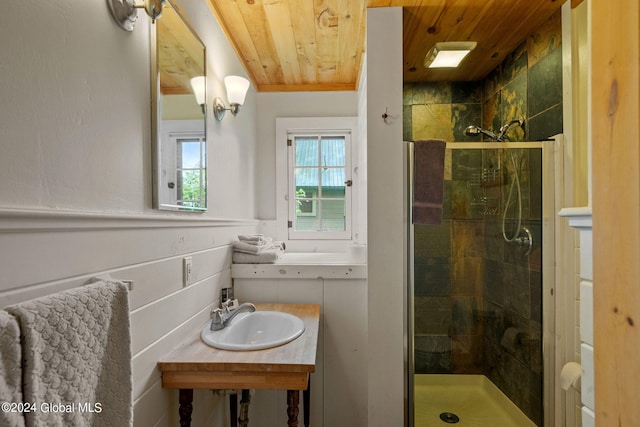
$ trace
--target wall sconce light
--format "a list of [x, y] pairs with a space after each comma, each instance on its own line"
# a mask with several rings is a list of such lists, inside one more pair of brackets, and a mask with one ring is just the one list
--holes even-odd
[[108, 5], [114, 19], [121, 28], [127, 31], [133, 31], [134, 26], [137, 19], [137, 8], [144, 8], [146, 12], [152, 19], [152, 23], [161, 16], [165, 0], [144, 0], [144, 4], [136, 4], [136, 0], [107, 0]]
[[477, 46], [477, 42], [439, 42], [429, 50], [425, 57], [424, 62], [425, 68], [456, 68], [464, 58]]
[[244, 102], [246, 94], [250, 84], [248, 80], [239, 76], [228, 76], [224, 78], [227, 94], [227, 98], [230, 106], [227, 109], [221, 98], [217, 97], [214, 101], [214, 115], [217, 121], [222, 121], [226, 111], [229, 110], [235, 117], [238, 112], [240, 107]]
[[206, 90], [206, 80], [205, 76], [196, 76], [191, 79], [190, 82], [192, 89], [196, 99], [197, 104], [201, 107], [203, 114], [205, 114], [206, 108], [206, 100], [205, 96]]

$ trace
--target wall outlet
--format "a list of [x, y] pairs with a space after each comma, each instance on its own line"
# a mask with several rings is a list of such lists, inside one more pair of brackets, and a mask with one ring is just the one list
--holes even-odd
[[186, 257], [184, 258], [183, 259], [183, 284], [184, 286], [188, 286], [191, 282], [192, 278], [192, 258], [190, 257]]

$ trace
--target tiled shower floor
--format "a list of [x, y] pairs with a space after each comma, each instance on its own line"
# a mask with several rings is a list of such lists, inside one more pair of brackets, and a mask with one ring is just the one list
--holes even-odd
[[[530, 420], [490, 381], [482, 375], [452, 375], [430, 374], [415, 374], [414, 379], [415, 427], [535, 427], [534, 423]], [[460, 420], [456, 423], [449, 423], [441, 420], [440, 414], [445, 412], [455, 414]]]

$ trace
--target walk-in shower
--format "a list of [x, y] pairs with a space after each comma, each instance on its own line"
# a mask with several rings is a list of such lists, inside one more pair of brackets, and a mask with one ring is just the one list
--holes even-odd
[[[414, 427], [459, 425], [516, 427], [543, 426], [553, 403], [552, 368], [554, 221], [554, 154], [561, 139], [541, 142], [507, 142], [503, 128], [497, 133], [469, 127], [467, 131], [481, 134], [492, 133], [494, 142], [460, 142], [446, 143], [443, 217], [440, 225], [409, 224], [408, 237], [407, 339], [409, 424]], [[408, 143], [408, 175], [409, 207], [411, 203], [413, 168], [413, 143]]]

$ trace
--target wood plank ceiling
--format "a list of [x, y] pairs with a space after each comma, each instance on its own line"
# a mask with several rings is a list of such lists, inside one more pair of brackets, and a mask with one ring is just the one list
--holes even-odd
[[157, 27], [157, 58], [160, 77], [160, 90], [163, 95], [178, 94], [188, 94], [192, 93], [190, 78], [204, 74], [205, 66], [204, 44], [194, 36], [192, 31], [181, 17], [184, 13], [167, 2], [164, 7], [161, 18], [156, 21]]
[[[404, 6], [404, 79], [409, 82], [428, 81], [469, 81], [482, 79], [527, 37], [561, 7], [565, 0], [208, 0], [212, 10], [244, 65], [257, 91], [299, 91], [356, 90], [365, 50], [366, 28], [366, 7]], [[424, 69], [423, 62], [425, 54], [438, 41], [476, 41], [479, 45], [457, 69]]]

